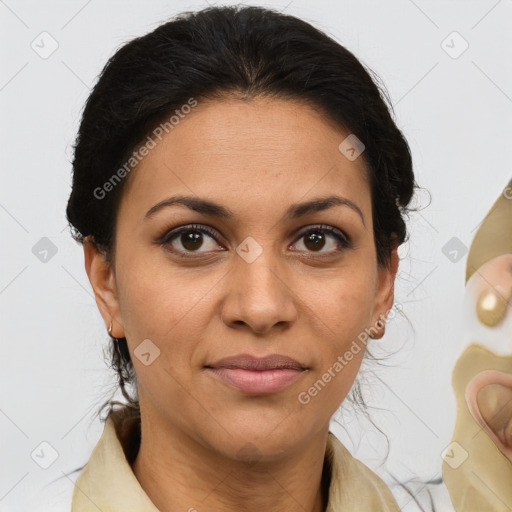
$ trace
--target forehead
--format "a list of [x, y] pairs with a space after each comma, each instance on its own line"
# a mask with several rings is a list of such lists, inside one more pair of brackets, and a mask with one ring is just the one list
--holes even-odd
[[348, 159], [339, 147], [349, 134], [322, 112], [305, 103], [294, 100], [260, 98], [248, 100], [228, 98], [220, 100], [199, 100], [189, 113], [176, 117], [173, 125], [158, 138], [152, 137], [156, 143], [131, 173], [121, 203], [128, 203], [133, 207], [148, 208], [168, 195], [178, 193], [229, 200], [247, 206], [256, 200], [263, 210], [270, 204], [279, 206], [287, 197], [291, 203], [311, 195], [316, 196], [328, 193], [338, 193], [360, 203], [361, 210], [369, 207], [369, 186], [363, 154], [354, 160]]

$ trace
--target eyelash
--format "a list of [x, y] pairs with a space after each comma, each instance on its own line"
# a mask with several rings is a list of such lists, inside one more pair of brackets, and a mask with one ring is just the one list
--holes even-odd
[[[343, 250], [352, 248], [353, 244], [350, 238], [340, 230], [336, 228], [323, 224], [310, 227], [297, 236], [295, 243], [309, 234], [314, 233], [331, 234], [339, 243], [343, 249], [338, 249], [315, 255], [315, 253], [311, 252], [313, 258], [321, 258]], [[180, 235], [184, 233], [195, 232], [200, 232], [209, 235], [218, 243], [216, 230], [206, 225], [192, 224], [183, 226], [174, 230], [165, 232], [157, 241], [157, 245], [167, 245]], [[189, 251], [185, 252], [171, 248], [170, 251], [182, 257], [189, 258], [198, 258], [197, 254], [203, 254], [199, 252]]]

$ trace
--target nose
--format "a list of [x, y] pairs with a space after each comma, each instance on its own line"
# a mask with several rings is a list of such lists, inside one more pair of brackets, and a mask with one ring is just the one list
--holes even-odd
[[240, 329], [246, 328], [259, 335], [268, 335], [277, 330], [283, 330], [290, 327], [297, 318], [297, 297], [290, 279], [288, 270], [274, 261], [270, 250], [263, 252], [255, 261], [248, 263], [241, 258], [237, 260], [229, 278], [230, 282], [226, 298], [223, 303], [221, 315], [223, 321], [228, 327]]

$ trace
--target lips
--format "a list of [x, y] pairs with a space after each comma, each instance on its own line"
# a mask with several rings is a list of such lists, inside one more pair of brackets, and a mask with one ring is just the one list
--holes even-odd
[[305, 366], [290, 357], [278, 354], [272, 354], [262, 358], [258, 358], [247, 354], [242, 354], [225, 358], [211, 364], [206, 365], [206, 367], [215, 368], [235, 368], [256, 371], [262, 371], [276, 369], [290, 369], [303, 370], [307, 369]]
[[226, 358], [204, 366], [211, 375], [232, 387], [249, 394], [264, 394], [277, 392], [298, 379], [309, 368], [290, 357], [278, 354], [274, 354], [261, 358], [257, 358], [247, 354], [242, 354]]

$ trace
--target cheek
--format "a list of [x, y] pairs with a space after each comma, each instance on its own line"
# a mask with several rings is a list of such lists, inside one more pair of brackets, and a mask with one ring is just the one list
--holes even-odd
[[[312, 311], [315, 311], [315, 320], [318, 330], [316, 340], [317, 348], [313, 351], [317, 365], [301, 391], [303, 400], [309, 400], [312, 405], [311, 414], [320, 416], [328, 411], [332, 416], [344, 400], [355, 380], [365, 353], [366, 344], [369, 338], [365, 329], [369, 328], [373, 306], [373, 284], [371, 279], [361, 279], [361, 274], [358, 279], [351, 278], [332, 280], [327, 288], [324, 287], [321, 294], [309, 296]], [[367, 277], [372, 272], [367, 272]]]
[[119, 274], [119, 301], [122, 315], [127, 332], [127, 336], [149, 338], [153, 337], [155, 341], [163, 344], [185, 325], [190, 323], [190, 316], [195, 319], [194, 326], [200, 326], [198, 310], [204, 307], [203, 301], [207, 301], [207, 296], [213, 285], [213, 279], [193, 277], [192, 274], [175, 269], [163, 258], [155, 258], [147, 255], [143, 258], [134, 256], [119, 265], [122, 270]]
[[327, 286], [322, 288], [322, 293], [311, 297], [315, 303], [312, 309], [329, 328], [330, 333], [336, 340], [336, 348], [341, 349], [344, 343], [358, 334], [370, 325], [374, 302], [374, 283], [371, 277], [371, 273], [367, 269], [366, 272], [360, 272], [358, 277], [356, 272], [330, 280]]
[[197, 343], [204, 328], [200, 321], [206, 313], [199, 311], [205, 306], [201, 300], [205, 293], [201, 288], [195, 289], [184, 282], [184, 278], [165, 269], [147, 265], [147, 269], [134, 259], [126, 268], [124, 275], [126, 279], [121, 279], [119, 289], [119, 303], [129, 350], [137, 377], [139, 392], [165, 408], [171, 403], [181, 403], [185, 400], [179, 383], [187, 381]]

